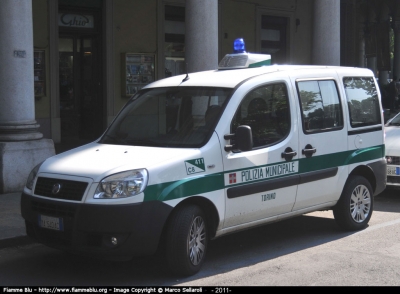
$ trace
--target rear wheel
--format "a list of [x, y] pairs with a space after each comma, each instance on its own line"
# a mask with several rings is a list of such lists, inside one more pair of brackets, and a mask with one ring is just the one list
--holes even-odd
[[348, 231], [360, 230], [366, 228], [373, 212], [373, 192], [370, 183], [363, 176], [351, 176], [346, 184], [341, 196], [337, 204], [333, 209], [333, 213], [336, 221], [341, 228]]
[[206, 218], [202, 210], [197, 205], [189, 205], [178, 208], [172, 216], [167, 229], [166, 242], [166, 257], [169, 269], [176, 274], [186, 276], [192, 275], [198, 272], [204, 263], [208, 241]]

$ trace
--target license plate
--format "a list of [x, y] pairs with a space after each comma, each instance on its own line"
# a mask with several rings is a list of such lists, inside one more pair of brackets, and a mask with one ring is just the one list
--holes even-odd
[[52, 217], [41, 215], [39, 215], [38, 218], [38, 222], [40, 227], [48, 229], [50, 229], [58, 231], [62, 231], [64, 230], [63, 223], [63, 219], [61, 218]]
[[387, 166], [387, 175], [394, 176], [399, 176], [400, 174], [400, 167], [398, 166]]

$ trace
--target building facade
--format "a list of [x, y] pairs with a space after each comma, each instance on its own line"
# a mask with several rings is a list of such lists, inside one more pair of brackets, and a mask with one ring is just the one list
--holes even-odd
[[[152, 81], [175, 75], [202, 70], [215, 69], [224, 55], [232, 52], [233, 41], [237, 38], [244, 38], [247, 52], [272, 54], [272, 63], [337, 65], [367, 67], [371, 69], [383, 84], [394, 75], [400, 77], [400, 0], [186, 0], [1, 0], [0, 8], [0, 24], [2, 35], [10, 35], [9, 39], [0, 37], [0, 49], [7, 43], [11, 47], [0, 50], [0, 77], [22, 76], [10, 82], [0, 81], [3, 90], [7, 86], [26, 88], [30, 91], [15, 93], [10, 89], [0, 94], [0, 142], [22, 142], [38, 140], [52, 140], [59, 152], [91, 141], [99, 137], [130, 97], [141, 88]], [[21, 117], [8, 109], [16, 109], [22, 105], [28, 117]], [[25, 48], [19, 49], [18, 39], [24, 40]], [[20, 173], [25, 176], [35, 162]], [[21, 3], [22, 9], [15, 9], [17, 1]], [[16, 139], [13, 133], [26, 134]], [[52, 151], [41, 156], [51, 155]], [[22, 98], [15, 99], [15, 94]]]
[[[337, 1], [319, 1], [330, 5], [317, 5], [311, 0], [298, 1], [294, 0], [276, 1], [267, 0], [227, 1], [208, 0], [204, 1], [120, 0], [90, 0], [82, 1], [60, 0], [33, 0], [33, 20], [35, 52], [42, 54], [43, 65], [46, 69], [37, 84], [35, 100], [36, 118], [45, 137], [53, 139], [55, 143], [78, 144], [95, 139], [100, 135], [133, 93], [151, 81], [186, 72], [186, 64], [189, 72], [216, 68], [220, 59], [227, 53], [231, 53], [234, 39], [241, 37], [245, 40], [247, 52], [260, 52], [272, 54], [273, 62], [299, 64], [324, 63], [324, 57], [331, 64], [340, 64], [340, 7]], [[322, 26], [317, 35], [317, 41], [313, 41], [313, 31], [314, 21], [325, 23], [324, 19], [316, 20], [310, 11], [318, 10], [317, 14], [330, 15], [328, 37]], [[193, 12], [188, 11], [188, 3], [205, 2], [204, 6], [198, 5]], [[313, 48], [322, 55], [313, 58]], [[209, 67], [198, 68], [209, 62]], [[205, 29], [210, 22], [215, 24]], [[326, 56], [326, 52], [332, 52], [331, 56]], [[142, 58], [149, 60], [142, 64]], [[215, 6], [210, 10], [210, 3]], [[336, 39], [333, 43], [332, 34]]]

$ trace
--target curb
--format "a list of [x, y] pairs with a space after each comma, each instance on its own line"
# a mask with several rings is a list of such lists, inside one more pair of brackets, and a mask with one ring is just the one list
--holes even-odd
[[27, 236], [20, 236], [16, 237], [8, 238], [0, 240], [0, 249], [8, 248], [13, 247], [23, 246], [32, 244], [36, 243], [34, 240]]

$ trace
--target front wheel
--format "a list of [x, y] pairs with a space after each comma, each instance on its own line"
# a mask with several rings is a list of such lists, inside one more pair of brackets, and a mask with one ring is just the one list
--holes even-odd
[[340, 227], [345, 230], [350, 231], [360, 230], [366, 228], [373, 212], [373, 192], [370, 183], [364, 177], [358, 176], [351, 176], [345, 186], [339, 201], [333, 209], [334, 218]]
[[176, 274], [186, 276], [193, 275], [199, 271], [204, 261], [208, 243], [207, 226], [205, 215], [201, 209], [195, 205], [189, 205], [187, 206], [183, 206], [173, 213], [167, 229], [166, 250], [166, 258], [170, 270]]

